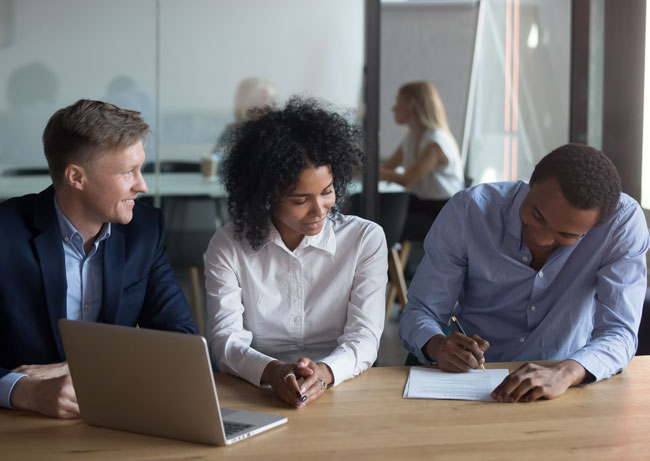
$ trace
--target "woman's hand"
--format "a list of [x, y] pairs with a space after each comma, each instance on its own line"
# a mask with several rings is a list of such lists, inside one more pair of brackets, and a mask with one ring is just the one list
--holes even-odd
[[334, 378], [329, 366], [321, 362], [315, 362], [308, 358], [304, 357], [298, 360], [296, 365], [301, 372], [301, 376], [306, 378], [300, 387], [300, 391], [303, 396], [308, 396], [305, 404], [317, 400], [322, 396], [329, 385], [333, 383]]
[[389, 168], [383, 165], [379, 165], [379, 173], [378, 178], [379, 180], [383, 180], [390, 181], [390, 179], [395, 172], [394, 169]]
[[262, 384], [267, 384], [271, 386], [279, 398], [288, 404], [295, 407], [300, 408], [304, 406], [307, 399], [303, 400], [303, 398], [298, 381], [302, 375], [302, 370], [296, 365], [275, 360], [269, 363], [264, 370], [261, 380]]
[[[301, 358], [297, 364], [289, 364], [277, 360], [269, 363], [262, 374], [262, 383], [271, 385], [277, 396], [288, 404], [297, 408], [302, 408], [310, 402], [319, 399], [329, 384], [333, 382], [333, 376], [327, 364], [315, 362], [308, 358]], [[301, 378], [305, 381], [299, 384]]]

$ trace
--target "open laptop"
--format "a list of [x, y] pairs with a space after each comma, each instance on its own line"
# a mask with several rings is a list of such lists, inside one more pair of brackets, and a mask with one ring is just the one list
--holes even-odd
[[228, 445], [287, 422], [287, 418], [269, 414], [220, 408], [205, 339], [201, 336], [170, 332], [60, 319], [59, 326], [82, 418], [87, 424], [140, 433], [215, 445]]

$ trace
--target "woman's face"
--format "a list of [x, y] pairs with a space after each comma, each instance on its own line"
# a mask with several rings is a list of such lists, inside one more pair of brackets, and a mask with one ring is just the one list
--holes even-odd
[[299, 244], [305, 235], [317, 235], [322, 229], [328, 214], [336, 199], [330, 166], [322, 166], [317, 168], [313, 167], [308, 167], [301, 172], [298, 182], [293, 190], [288, 193], [274, 204], [271, 211], [273, 222], [287, 248], [293, 251]]
[[414, 102], [412, 99], [408, 99], [399, 92], [396, 99], [396, 102], [392, 108], [394, 115], [395, 122], [398, 124], [406, 124], [410, 122], [413, 116], [414, 110]]

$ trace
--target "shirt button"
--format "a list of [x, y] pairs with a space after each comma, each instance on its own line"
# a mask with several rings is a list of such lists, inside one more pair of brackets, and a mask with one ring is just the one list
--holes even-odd
[[88, 309], [88, 305], [86, 302], [84, 305], [84, 309]]
[[543, 278], [544, 275], [542, 271], [539, 271], [538, 276], [539, 278]]
[[65, 238], [64, 236], [64, 241], [67, 242], [69, 242], [69, 238], [66, 236]]
[[299, 324], [300, 322], [300, 316], [295, 316], [294, 319], [294, 323]]
[[532, 306], [531, 309], [532, 312], [535, 312], [536, 310], [536, 306]]
[[523, 262], [527, 262], [528, 261], [528, 257], [526, 256], [525, 256], [522, 258]]
[[524, 339], [526, 338], [522, 337], [519, 339], [520, 343], [522, 343], [526, 340]]

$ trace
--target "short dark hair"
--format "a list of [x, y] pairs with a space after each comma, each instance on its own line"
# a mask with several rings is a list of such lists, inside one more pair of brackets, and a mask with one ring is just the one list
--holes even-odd
[[73, 104], [55, 112], [49, 120], [43, 134], [43, 146], [53, 183], [56, 186], [62, 182], [65, 169], [70, 163], [75, 163], [88, 168], [98, 157], [103, 152], [119, 148], [126, 148], [145, 138], [149, 131], [149, 126], [142, 118], [139, 112], [121, 109], [114, 105], [100, 101], [82, 99]]
[[323, 103], [310, 98], [302, 98], [293, 96], [283, 108], [266, 107], [254, 110], [246, 121], [235, 126], [225, 138], [221, 146], [225, 151], [225, 158], [221, 171], [228, 198], [228, 206], [234, 225], [235, 237], [241, 239], [243, 235], [256, 250], [268, 239], [272, 204], [297, 186], [301, 172], [306, 168], [327, 166], [331, 168], [336, 199], [332, 212], [337, 213], [347, 196], [347, 188], [353, 175], [362, 165], [364, 156], [361, 146], [361, 130], [339, 114], [327, 109]]
[[570, 143], [557, 148], [543, 158], [535, 167], [530, 180], [530, 184], [549, 178], [555, 178], [559, 183], [563, 195], [570, 204], [579, 209], [588, 210], [599, 209], [599, 217], [596, 225], [600, 224], [609, 218], [614, 212], [621, 195], [621, 180], [615, 167], [602, 151], [586, 145], [574, 143]]

